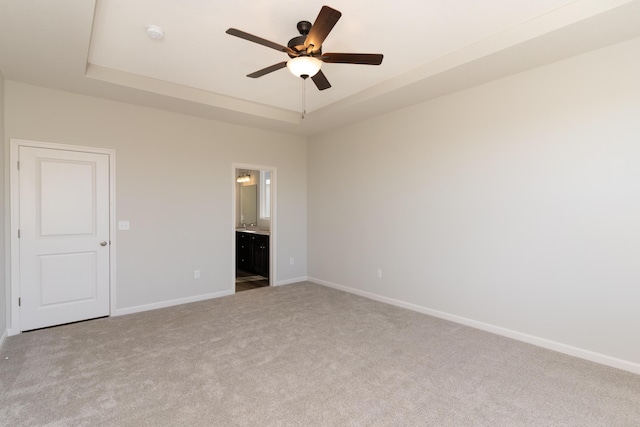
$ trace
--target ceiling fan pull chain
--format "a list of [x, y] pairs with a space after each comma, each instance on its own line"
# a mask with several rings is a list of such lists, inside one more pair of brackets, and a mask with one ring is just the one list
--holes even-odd
[[306, 84], [306, 79], [302, 77], [302, 119], [304, 119], [306, 114], [306, 87], [305, 82]]

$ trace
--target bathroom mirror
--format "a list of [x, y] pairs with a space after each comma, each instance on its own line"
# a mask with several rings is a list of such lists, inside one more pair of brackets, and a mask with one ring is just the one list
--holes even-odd
[[247, 186], [241, 186], [240, 189], [241, 196], [240, 201], [240, 223], [249, 224], [257, 224], [257, 185], [249, 185]]

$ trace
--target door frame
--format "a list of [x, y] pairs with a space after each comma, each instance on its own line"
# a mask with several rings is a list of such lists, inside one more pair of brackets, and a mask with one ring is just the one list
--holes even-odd
[[236, 187], [237, 169], [259, 170], [257, 171], [267, 170], [271, 171], [271, 221], [269, 241], [269, 286], [276, 286], [277, 269], [276, 262], [276, 233], [277, 223], [276, 219], [277, 215], [277, 168], [273, 166], [269, 166], [234, 162], [231, 169], [231, 181], [232, 193], [231, 204], [232, 208], [231, 217], [231, 245], [233, 261], [234, 262], [232, 270], [231, 287], [232, 292], [235, 293], [235, 284], [236, 278], [235, 271], [236, 249], [236, 218], [237, 194]]
[[7, 306], [9, 321], [8, 336], [16, 335], [22, 332], [20, 321], [19, 299], [20, 293], [20, 277], [19, 273], [20, 257], [18, 233], [19, 225], [19, 179], [18, 164], [20, 147], [29, 147], [99, 154], [104, 154], [108, 156], [109, 166], [109, 239], [111, 243], [109, 247], [110, 252], [109, 263], [109, 306], [110, 310], [109, 315], [114, 315], [116, 308], [116, 269], [115, 196], [115, 150], [92, 147], [45, 142], [16, 139], [10, 139], [10, 169], [9, 183], [10, 195], [10, 276], [9, 280], [10, 284], [7, 288]]

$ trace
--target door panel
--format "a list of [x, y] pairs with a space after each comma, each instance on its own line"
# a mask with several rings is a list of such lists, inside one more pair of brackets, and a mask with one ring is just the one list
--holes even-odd
[[88, 162], [63, 162], [50, 159], [39, 159], [39, 181], [40, 186], [38, 195], [40, 203], [39, 221], [41, 229], [39, 234], [42, 236], [84, 234], [95, 234], [95, 200], [94, 200], [96, 164]]
[[39, 257], [39, 268], [41, 280], [41, 306], [47, 306], [75, 301], [91, 300], [96, 298], [97, 293], [96, 268], [96, 258], [95, 253], [80, 253], [76, 254], [45, 255]]
[[109, 155], [92, 153], [28, 147], [19, 147], [20, 173], [19, 203], [20, 231], [20, 312], [21, 330], [27, 330], [109, 315], [109, 245], [102, 246], [101, 242], [109, 242]]

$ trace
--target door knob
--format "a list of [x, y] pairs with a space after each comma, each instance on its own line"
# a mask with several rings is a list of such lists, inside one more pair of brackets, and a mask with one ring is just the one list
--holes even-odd
[[107, 244], [107, 242], [105, 241], [103, 241], [101, 242], [100, 243], [101, 246], [106, 246]]

